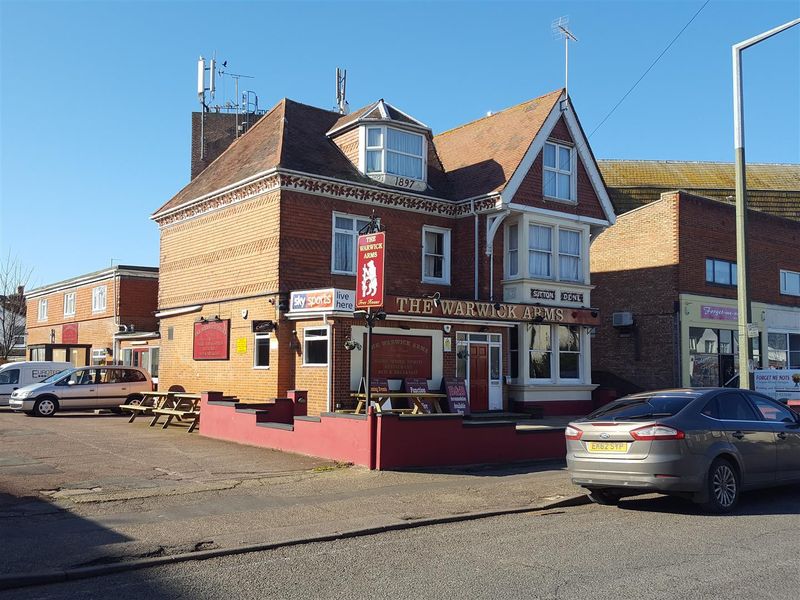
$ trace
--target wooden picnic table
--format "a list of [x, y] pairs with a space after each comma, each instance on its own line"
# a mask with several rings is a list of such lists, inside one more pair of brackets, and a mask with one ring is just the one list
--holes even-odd
[[120, 409], [128, 411], [132, 414], [128, 422], [131, 423], [140, 415], [147, 415], [151, 414], [153, 410], [160, 407], [171, 393], [174, 394], [174, 392], [160, 391], [143, 392], [141, 401], [134, 403], [121, 404]]
[[171, 393], [167, 397], [162, 405], [152, 410], [153, 418], [149, 426], [155, 426], [162, 414], [167, 418], [161, 429], [166, 429], [175, 417], [180, 421], [188, 420], [192, 421], [187, 433], [193, 432], [199, 422], [200, 414], [200, 404], [201, 395], [188, 393]]
[[[371, 399], [375, 402], [377, 412], [409, 412], [412, 414], [430, 414], [423, 402], [425, 400], [430, 400], [435, 413], [443, 413], [439, 400], [447, 397], [447, 394], [427, 392], [423, 393], [403, 392], [371, 392]], [[409, 399], [413, 407], [412, 409], [394, 409], [385, 411], [381, 408], [381, 404], [387, 400], [396, 399]], [[355, 414], [360, 414], [366, 403], [366, 393], [352, 393], [351, 397], [356, 398], [358, 402], [355, 410]]]

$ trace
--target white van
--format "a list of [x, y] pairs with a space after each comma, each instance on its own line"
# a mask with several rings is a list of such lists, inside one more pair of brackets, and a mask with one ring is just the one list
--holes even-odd
[[73, 367], [72, 363], [66, 362], [38, 361], [10, 362], [0, 366], [0, 406], [8, 406], [11, 393], [16, 389], [39, 382], [57, 373]]

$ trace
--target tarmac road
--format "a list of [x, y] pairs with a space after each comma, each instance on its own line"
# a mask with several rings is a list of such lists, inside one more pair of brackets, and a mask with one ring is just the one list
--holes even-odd
[[797, 557], [800, 549], [800, 486], [746, 494], [737, 512], [728, 516], [708, 516], [684, 501], [653, 496], [624, 500], [618, 508], [592, 505], [423, 528], [162, 567], [58, 585], [5, 592], [5, 599], [105, 598], [113, 594], [114, 600], [176, 598], [276, 599], [459, 598], [515, 599], [519, 598], [612, 599], [791, 599], [800, 597]]

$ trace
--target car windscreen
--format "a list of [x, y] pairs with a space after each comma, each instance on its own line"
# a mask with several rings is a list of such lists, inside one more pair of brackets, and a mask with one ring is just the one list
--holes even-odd
[[624, 420], [640, 420], [670, 417], [676, 415], [698, 396], [690, 394], [680, 395], [660, 395], [627, 397], [608, 404], [598, 409], [586, 417], [587, 420], [596, 419], [605, 419], [617, 421]]
[[66, 375], [68, 371], [72, 372], [72, 369], [67, 369], [54, 374], [43, 380], [39, 383], [54, 383], [62, 378]]

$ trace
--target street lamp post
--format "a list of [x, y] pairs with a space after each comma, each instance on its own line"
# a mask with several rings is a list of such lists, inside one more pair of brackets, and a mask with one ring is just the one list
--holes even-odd
[[[780, 26], [732, 46], [733, 72], [733, 96], [735, 151], [735, 178], [737, 265], [738, 327], [739, 353], [740, 358], [739, 375], [740, 389], [750, 389], [750, 366], [754, 355], [749, 339], [748, 326], [752, 321], [752, 314], [749, 296], [749, 279], [747, 265], [747, 206], [744, 137], [744, 118], [742, 88], [741, 54], [746, 49], [800, 23], [800, 19], [796, 19]], [[742, 358], [745, 352], [746, 359]]]

